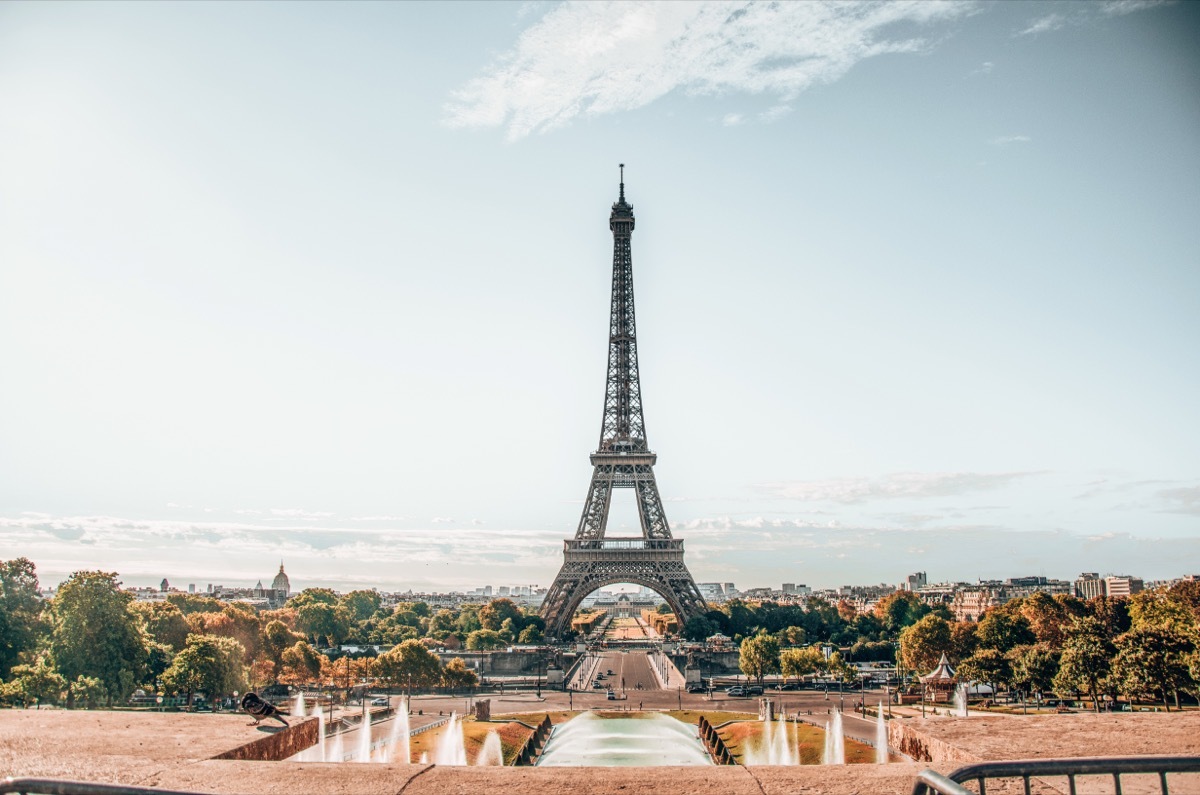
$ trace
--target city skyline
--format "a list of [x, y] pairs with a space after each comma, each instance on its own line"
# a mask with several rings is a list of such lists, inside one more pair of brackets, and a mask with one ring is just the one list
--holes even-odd
[[[696, 580], [836, 585], [893, 580], [911, 571], [977, 571], [976, 578], [1111, 572], [1167, 580], [1200, 558], [1200, 374], [1190, 364], [1200, 332], [1200, 65], [1192, 44], [1200, 13], [1192, 3], [1131, 3], [471, 4], [468, 13], [434, 4], [3, 4], [0, 11], [0, 330], [6, 386], [0, 400], [0, 558], [30, 557], [49, 586], [78, 569], [118, 570], [127, 583], [254, 581], [282, 557], [297, 582], [336, 587], [459, 589], [490, 580], [549, 584], [575, 530], [601, 412], [611, 255], [607, 218], [621, 161], [638, 222], [633, 243], [644, 410], [666, 512]], [[614, 503], [611, 532], [638, 528], [633, 499]]]

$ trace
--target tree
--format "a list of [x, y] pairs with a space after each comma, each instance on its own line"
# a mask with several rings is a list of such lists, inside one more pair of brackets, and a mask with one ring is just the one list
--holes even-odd
[[1111, 660], [1114, 653], [1113, 644], [1106, 635], [1105, 628], [1098, 619], [1088, 616], [1072, 620], [1067, 631], [1057, 673], [1053, 681], [1054, 691], [1064, 694], [1079, 691], [1086, 692], [1092, 699], [1095, 710], [1099, 711], [1098, 696], [1111, 671]]
[[1197, 648], [1192, 637], [1170, 625], [1159, 627], [1138, 627], [1134, 628], [1117, 639], [1117, 652], [1114, 662], [1114, 675], [1122, 692], [1132, 696], [1147, 694], [1157, 695], [1169, 712], [1168, 696], [1190, 687], [1189, 657]]
[[[51, 639], [51, 648], [58, 670], [71, 683], [80, 675], [95, 677], [105, 686], [110, 707], [114, 698], [123, 699], [130, 694], [141, 677], [146, 661], [146, 641], [138, 621], [129, 609], [133, 595], [120, 591], [116, 573], [93, 571], [81, 571], [73, 574], [59, 589], [53, 603], [54, 627]], [[73, 707], [73, 696], [68, 688], [68, 705]]]
[[465, 661], [461, 658], [455, 657], [448, 662], [441, 672], [442, 686], [454, 690], [474, 687], [478, 685], [479, 679], [477, 673], [466, 666]]
[[794, 648], [784, 649], [780, 654], [780, 668], [782, 675], [786, 678], [800, 678], [815, 673], [824, 665], [824, 659], [819, 648], [815, 646], [803, 648]]
[[696, 615], [689, 618], [685, 623], [682, 629], [682, 634], [686, 639], [694, 641], [702, 641], [714, 634], [717, 630], [716, 625], [703, 615]]
[[348, 612], [352, 620], [362, 622], [373, 616], [381, 607], [382, 599], [379, 593], [373, 590], [354, 590], [344, 595], [341, 599], [341, 604]]
[[877, 602], [874, 609], [875, 616], [879, 619], [886, 630], [891, 633], [897, 633], [916, 622], [929, 612], [929, 608], [911, 591], [899, 590], [889, 595], [884, 597]]
[[793, 647], [804, 645], [807, 639], [807, 634], [802, 626], [789, 626], [779, 631], [776, 636], [781, 646]]
[[297, 643], [306, 640], [302, 634], [291, 631], [282, 621], [272, 620], [263, 629], [260, 644], [263, 651], [273, 664], [275, 673], [281, 672], [283, 667], [282, 654]]
[[32, 664], [16, 665], [11, 668], [12, 681], [5, 685], [4, 693], [7, 697], [19, 702], [26, 707], [32, 702], [43, 703], [56, 703], [67, 685], [66, 681], [55, 669], [47, 653], [42, 653]]
[[82, 701], [86, 709], [95, 709], [99, 703], [106, 695], [106, 689], [100, 680], [95, 677], [89, 677], [80, 675], [71, 684], [71, 689], [77, 704]]
[[12, 667], [20, 662], [22, 657], [32, 652], [43, 629], [42, 624], [42, 603], [34, 564], [28, 559], [23, 557], [0, 562], [0, 680], [8, 678]]
[[512, 619], [514, 625], [521, 626], [522, 614], [520, 608], [509, 598], [498, 598], [491, 601], [479, 610], [479, 620], [483, 628], [488, 630], [499, 631], [505, 620]]
[[900, 639], [902, 660], [907, 668], [920, 672], [928, 672], [935, 668], [942, 654], [949, 654], [953, 649], [950, 625], [946, 620], [935, 614], [930, 613], [901, 632]]
[[1026, 691], [1039, 694], [1051, 688], [1059, 666], [1059, 653], [1045, 642], [1013, 649], [1009, 654], [1013, 684]]
[[406, 686], [411, 694], [412, 688], [426, 688], [436, 686], [441, 680], [441, 667], [439, 659], [416, 639], [409, 639], [381, 655], [377, 660], [376, 667], [378, 675], [394, 686]]
[[300, 640], [282, 652], [280, 659], [280, 666], [276, 669], [280, 683], [295, 685], [301, 685], [321, 681], [323, 669], [326, 664], [324, 657], [306, 641]]
[[192, 635], [162, 677], [164, 688], [168, 694], [186, 693], [188, 709], [192, 706], [194, 695], [199, 692], [207, 694], [214, 702], [219, 698], [236, 690], [245, 690], [244, 648], [233, 638], [204, 635]]
[[1015, 615], [1000, 609], [993, 609], [985, 613], [978, 625], [976, 632], [979, 647], [983, 649], [992, 649], [1004, 653], [1017, 646], [1032, 644], [1036, 639], [1026, 619], [1020, 614]]
[[754, 677], [761, 684], [766, 674], [778, 672], [780, 664], [780, 649], [778, 639], [764, 632], [753, 637], [744, 639], [740, 646], [739, 665], [740, 671], [750, 677]]
[[669, 604], [665, 602], [659, 604], [656, 608], [656, 612], [661, 615], [665, 615], [672, 614], [673, 611]]
[[955, 673], [960, 680], [971, 682], [985, 682], [991, 685], [994, 693], [998, 693], [1000, 685], [1007, 685], [1013, 677], [1009, 661], [1004, 652], [994, 648], [980, 648], [970, 657], [961, 661]]
[[168, 602], [135, 602], [130, 605], [131, 611], [139, 618], [146, 634], [153, 640], [171, 647], [175, 651], [182, 649], [192, 628], [187, 618], [176, 604]]
[[[328, 646], [335, 646], [348, 634], [350, 623], [349, 613], [340, 605], [310, 599], [303, 602], [297, 609], [297, 628], [304, 633], [317, 645], [323, 637]], [[311, 591], [324, 591], [328, 589], [309, 589], [301, 594]]]
[[500, 633], [496, 631], [485, 629], [480, 629], [469, 634], [466, 643], [467, 650], [478, 651], [485, 651], [505, 647], [507, 643]]
[[518, 643], [525, 645], [532, 645], [541, 643], [545, 640], [543, 632], [537, 625], [531, 624], [522, 630], [518, 638]]
[[1136, 594], [1129, 598], [1129, 611], [1132, 629], [1161, 628], [1184, 634], [1195, 633], [1197, 625], [1197, 617], [1191, 606], [1186, 600], [1174, 598], [1167, 588], [1157, 588]]
[[976, 632], [978, 625], [970, 621], [956, 621], [950, 624], [951, 640], [951, 650], [948, 654], [949, 658], [955, 660], [963, 660], [973, 655], [979, 645], [978, 638]]

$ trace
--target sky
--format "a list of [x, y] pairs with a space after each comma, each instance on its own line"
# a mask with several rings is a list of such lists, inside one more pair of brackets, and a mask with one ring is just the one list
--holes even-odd
[[[621, 162], [637, 221], [633, 244], [643, 404], [668, 518], [696, 580], [752, 585], [893, 583], [918, 570], [937, 581], [1101, 571], [1159, 579], [1200, 572], [1200, 110], [1200, 6], [1194, 3], [897, 3], [0, 3], [0, 559], [29, 556], [47, 586], [82, 568], [117, 571], [128, 585], [269, 582], [282, 559], [294, 586], [430, 590], [551, 583], [580, 518], [602, 414], [612, 248], [607, 222]], [[608, 534], [638, 533], [632, 494], [617, 492]]]

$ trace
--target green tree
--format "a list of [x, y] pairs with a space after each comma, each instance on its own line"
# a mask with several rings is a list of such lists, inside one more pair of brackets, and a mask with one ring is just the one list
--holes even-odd
[[68, 684], [55, 668], [47, 653], [41, 653], [33, 663], [16, 665], [11, 668], [12, 679], [5, 687], [5, 695], [27, 707], [31, 702], [44, 703], [56, 703]]
[[376, 667], [378, 675], [392, 685], [408, 687], [410, 694], [413, 688], [426, 688], [436, 686], [441, 680], [441, 665], [439, 659], [418, 640], [408, 639], [377, 658]]
[[428, 633], [431, 637], [442, 639], [447, 635], [455, 631], [455, 616], [453, 612], [447, 609], [440, 609], [430, 618]]
[[[147, 657], [146, 640], [137, 619], [129, 609], [133, 595], [120, 591], [116, 573], [82, 570], [73, 574], [59, 589], [53, 603], [54, 627], [51, 638], [51, 648], [58, 670], [71, 683], [80, 675], [98, 678], [106, 689], [109, 707], [114, 699], [124, 699], [131, 693], [144, 671]], [[68, 705], [73, 707], [73, 696], [68, 688]]]
[[486, 629], [480, 629], [469, 634], [466, 641], [466, 649], [474, 651], [483, 651], [501, 648], [507, 645], [507, 641], [503, 638], [499, 632]]
[[780, 655], [780, 668], [782, 675], [786, 678], [801, 678], [812, 674], [823, 668], [825, 660], [819, 648], [815, 646], [783, 649]]
[[271, 620], [263, 629], [260, 647], [273, 664], [277, 674], [283, 671], [283, 653], [305, 639], [302, 634], [291, 631], [281, 620]]
[[525, 645], [533, 645], [542, 643], [544, 640], [544, 633], [537, 625], [531, 624], [522, 630], [518, 638], [518, 643]]
[[0, 562], [0, 681], [9, 677], [11, 668], [34, 650], [39, 637], [43, 632], [42, 612], [43, 606], [34, 564], [24, 557]]
[[146, 634], [153, 640], [166, 645], [177, 651], [184, 646], [191, 627], [185, 615], [175, 603], [168, 602], [135, 602], [130, 605], [130, 609], [139, 619]]
[[176, 656], [162, 678], [165, 691], [170, 694], [186, 693], [188, 708], [192, 706], [194, 695], [200, 692], [207, 694], [212, 702], [236, 690], [245, 690], [244, 648], [237, 641], [226, 637], [203, 635], [194, 635], [189, 637], [184, 647]]
[[685, 623], [682, 629], [682, 634], [686, 639], [694, 641], [702, 641], [714, 634], [717, 630], [716, 625], [706, 617], [702, 615], [695, 615], [688, 619]]
[[382, 599], [379, 593], [373, 590], [354, 590], [344, 595], [341, 599], [341, 604], [348, 612], [352, 620], [362, 622], [373, 616], [381, 607]]
[[781, 647], [790, 647], [803, 646], [807, 640], [807, 634], [802, 626], [788, 626], [778, 631], [776, 635]]
[[496, 631], [500, 631], [505, 620], [511, 619], [515, 625], [520, 626], [522, 615], [520, 608], [509, 598], [498, 598], [491, 601], [479, 610], [479, 621], [484, 629]]
[[71, 684], [71, 689], [77, 704], [82, 702], [87, 709], [95, 709], [107, 694], [107, 690], [99, 679], [95, 677], [89, 677], [80, 675]]
[[1036, 639], [1025, 617], [1019, 614], [1015, 615], [1000, 609], [993, 609], [985, 613], [978, 625], [976, 633], [980, 649], [991, 649], [1004, 653], [1017, 646], [1032, 644]]
[[1168, 697], [1183, 689], [1190, 689], [1192, 682], [1189, 669], [1189, 657], [1197, 650], [1193, 637], [1169, 624], [1161, 627], [1145, 626], [1139, 627], [1135, 620], [1135, 627], [1116, 640], [1117, 652], [1114, 662], [1114, 675], [1121, 691], [1131, 696], [1150, 694], [1158, 696], [1169, 712], [1170, 708]]
[[167, 598], [167, 602], [175, 606], [186, 616], [197, 613], [214, 612], [219, 612], [226, 606], [220, 600], [200, 594], [180, 593], [170, 593]]
[[656, 608], [656, 612], [661, 615], [665, 615], [672, 614], [673, 611], [669, 604], [665, 602], [659, 604]]
[[1009, 652], [1013, 684], [1025, 691], [1039, 694], [1051, 688], [1059, 666], [1059, 653], [1046, 642], [1018, 647]]
[[949, 622], [934, 613], [925, 616], [915, 623], [902, 631], [900, 637], [901, 657], [906, 667], [918, 672], [929, 672], [935, 668], [942, 654], [949, 654], [953, 649], [951, 630]]
[[467, 667], [465, 662], [462, 658], [456, 657], [450, 660], [442, 670], [441, 674], [442, 686], [452, 690], [472, 688], [478, 685], [479, 679], [475, 671]]
[[877, 601], [873, 612], [885, 630], [894, 635], [909, 626], [915, 623], [931, 611], [929, 607], [923, 603], [917, 595], [909, 591], [899, 590]]
[[[321, 601], [309, 600], [302, 603], [297, 609], [297, 628], [305, 634], [315, 644], [319, 644], [323, 638], [328, 646], [336, 646], [347, 634], [350, 628], [350, 617], [345, 608], [339, 605]], [[327, 589], [309, 589], [307, 590], [323, 591]]]
[[464, 639], [472, 632], [483, 628], [480, 617], [480, 610], [478, 606], [472, 605], [464, 605], [460, 610], [455, 622], [457, 633]]
[[1077, 691], [1086, 692], [1092, 699], [1095, 710], [1099, 711], [1099, 695], [1111, 672], [1111, 661], [1115, 651], [1113, 644], [1107, 636], [1104, 625], [1095, 617], [1087, 616], [1071, 620], [1065, 638], [1058, 671], [1053, 680], [1053, 689], [1060, 694], [1068, 694]]
[[739, 669], [749, 677], [753, 677], [761, 684], [766, 674], [778, 672], [780, 668], [780, 648], [778, 640], [773, 636], [764, 632], [753, 637], [744, 639], [740, 645], [739, 664]]
[[991, 685], [994, 693], [998, 693], [1001, 685], [1007, 686], [1013, 676], [1009, 660], [1005, 653], [995, 648], [980, 648], [970, 657], [960, 662], [955, 672], [957, 677], [962, 681], [973, 682], [984, 682]]

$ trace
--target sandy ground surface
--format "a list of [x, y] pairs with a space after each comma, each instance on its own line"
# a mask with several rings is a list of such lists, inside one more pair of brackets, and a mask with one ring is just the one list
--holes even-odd
[[[263, 736], [268, 729], [252, 727], [241, 715], [12, 710], [0, 710], [0, 775], [55, 777], [114, 783], [137, 784], [203, 793], [404, 793], [412, 795], [490, 791], [528, 795], [642, 792], [672, 793], [775, 793], [908, 795], [916, 773], [928, 766], [918, 763], [832, 767], [575, 768], [558, 770], [522, 768], [447, 768], [431, 766], [219, 761], [210, 757]], [[1143, 754], [1200, 754], [1200, 713], [1160, 714], [948, 718], [910, 719], [915, 728], [986, 759]], [[1200, 782], [1193, 778], [1172, 784], [1172, 793], [1200, 793]], [[1094, 781], [1079, 792], [1112, 792]], [[1149, 791], [1136, 781], [1125, 793]], [[958, 765], [932, 765], [945, 772]], [[1035, 791], [1063, 790], [1040, 785]], [[1005, 791], [989, 785], [989, 793]]]

